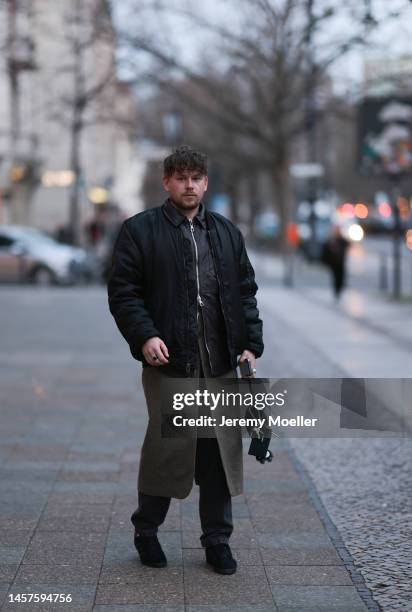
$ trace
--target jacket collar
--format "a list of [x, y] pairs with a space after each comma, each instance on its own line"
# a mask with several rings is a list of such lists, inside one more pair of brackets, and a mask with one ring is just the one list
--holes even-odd
[[[170, 198], [167, 198], [164, 203], [162, 207], [164, 212], [166, 216], [176, 227], [181, 225], [186, 218], [171, 202]], [[194, 217], [193, 222], [198, 221], [205, 230], [206, 228], [205, 208], [203, 202], [201, 202], [199, 208], [198, 214]]]

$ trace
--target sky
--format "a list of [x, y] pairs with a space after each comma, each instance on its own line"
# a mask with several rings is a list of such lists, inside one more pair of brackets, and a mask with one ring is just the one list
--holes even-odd
[[[358, 87], [363, 80], [364, 59], [375, 59], [384, 63], [388, 58], [411, 54], [410, 41], [412, 37], [412, 2], [410, 2], [401, 18], [385, 21], [375, 30], [369, 41], [377, 47], [374, 51], [357, 49], [348, 54], [340, 61], [336, 62], [330, 72], [336, 93], [343, 94]], [[155, 36], [156, 40], [167, 46], [168, 41], [172, 41], [186, 61], [195, 64], [204, 49], [211, 45], [211, 39], [205, 38], [203, 33], [199, 37], [199, 31], [185, 20], [175, 16], [162, 17], [156, 16], [155, 7], [162, 0], [124, 0], [115, 4], [115, 19], [120, 27], [134, 22], [139, 23], [139, 28], [143, 26], [149, 37]], [[198, 15], [201, 9], [205, 17], [217, 23], [226, 24], [235, 29], [239, 26], [241, 14], [233, 10], [233, 6], [241, 7], [245, 0], [209, 0], [201, 5], [193, 0], [168, 0], [167, 5], [169, 9], [176, 5], [180, 8], [195, 8]], [[329, 22], [327, 35], [329, 40], [334, 37], [338, 38], [342, 33], [347, 34], [354, 28], [354, 19], [343, 14]], [[374, 14], [380, 21], [389, 9], [394, 12], [400, 6], [407, 4], [409, 0], [370, 0]], [[355, 7], [362, 8], [361, 0], [356, 0]], [[325, 5], [331, 0], [317, 0]], [[270, 0], [276, 3], [284, 0]]]

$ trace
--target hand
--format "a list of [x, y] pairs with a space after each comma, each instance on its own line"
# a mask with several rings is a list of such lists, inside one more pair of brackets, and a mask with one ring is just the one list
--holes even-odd
[[155, 366], [159, 366], [164, 365], [169, 363], [169, 353], [167, 348], [164, 342], [158, 337], [152, 337], [145, 342], [142, 348], [142, 352], [144, 357], [148, 364]]
[[240, 362], [242, 362], [246, 360], [249, 360], [253, 373], [251, 377], [254, 377], [256, 373], [256, 358], [253, 352], [252, 352], [248, 350], [244, 350], [241, 355], [239, 361]]

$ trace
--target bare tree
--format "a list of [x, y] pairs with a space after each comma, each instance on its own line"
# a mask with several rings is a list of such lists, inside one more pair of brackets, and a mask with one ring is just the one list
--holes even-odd
[[[237, 25], [201, 16], [196, 10], [179, 3], [171, 8], [158, 0], [155, 4], [158, 25], [160, 17], [168, 13], [186, 19], [187, 31], [195, 31], [203, 44], [202, 61], [197, 64], [187, 59], [174, 44], [173, 37], [169, 38], [157, 28], [156, 35], [146, 30], [147, 19], [141, 19], [142, 28], [134, 22], [121, 27], [120, 38], [131, 59], [129, 69], [133, 69], [135, 56], [150, 58], [149, 69], [139, 72], [138, 79], [148, 79], [157, 84], [167, 94], [187, 105], [208, 123], [213, 122], [222, 133], [229, 154], [241, 164], [268, 170], [271, 176], [284, 239], [290, 212], [289, 187], [289, 169], [293, 143], [312, 126], [317, 114], [333, 110], [326, 105], [320, 111], [314, 104], [316, 93], [326, 79], [331, 66], [357, 45], [367, 45], [369, 32], [378, 24], [370, 15], [370, 3], [366, 0], [364, 4], [350, 0], [344, 5], [336, 0], [243, 0], [236, 2], [229, 0], [226, 4], [231, 15], [236, 16]], [[338, 29], [334, 25], [337, 16], [345, 13], [351, 27]], [[389, 7], [385, 18], [396, 18], [393, 9]], [[308, 104], [312, 110], [308, 121]]]
[[46, 109], [42, 109], [48, 118], [60, 124], [69, 134], [69, 165], [73, 178], [70, 189], [69, 214], [68, 224], [71, 242], [79, 245], [81, 234], [80, 197], [83, 178], [83, 163], [81, 157], [82, 136], [86, 127], [101, 122], [115, 121], [113, 98], [115, 85], [117, 81], [114, 53], [115, 45], [115, 34], [111, 18], [110, 7], [106, 0], [98, 0], [91, 2], [84, 2], [80, 0], [74, 0], [69, 4], [64, 17], [64, 33], [49, 32], [48, 37], [59, 38], [65, 52], [56, 60], [54, 69], [60, 84], [51, 95]]
[[[21, 223], [26, 221], [26, 214], [25, 199], [31, 197], [37, 185], [38, 180], [37, 175], [38, 161], [36, 157], [37, 142], [35, 135], [30, 131], [22, 131], [21, 110], [22, 95], [21, 90], [21, 77], [35, 70], [33, 42], [29, 34], [30, 4], [26, 2], [19, 4], [17, 0], [3, 0], [0, 4], [0, 14], [4, 17], [0, 35], [0, 49], [5, 59], [5, 66], [8, 80], [9, 100], [9, 108], [8, 119], [4, 129], [0, 134], [3, 138], [5, 145], [5, 149], [2, 173], [5, 186], [12, 203], [14, 220]], [[22, 32], [19, 26], [19, 16], [24, 10], [27, 16], [25, 30]]]
[[100, 74], [91, 81], [87, 76], [85, 70], [85, 57], [88, 51], [93, 49], [107, 37], [111, 38], [113, 34], [109, 15], [102, 16], [101, 12], [107, 10], [103, 3], [98, 4], [91, 14], [85, 15], [83, 0], [73, 0], [73, 14], [69, 17], [70, 33], [66, 34], [72, 55], [73, 94], [62, 101], [66, 107], [71, 110], [70, 131], [70, 168], [73, 174], [73, 180], [70, 195], [70, 201], [69, 224], [74, 244], [79, 244], [81, 232], [80, 221], [79, 200], [80, 186], [82, 178], [82, 165], [80, 155], [82, 133], [87, 122], [85, 116], [87, 110], [113, 83], [115, 79], [115, 72], [113, 62], [109, 61]]

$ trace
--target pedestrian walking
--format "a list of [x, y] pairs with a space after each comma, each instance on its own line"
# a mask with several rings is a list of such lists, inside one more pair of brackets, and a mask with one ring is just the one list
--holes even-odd
[[349, 245], [349, 241], [343, 237], [340, 228], [335, 226], [325, 244], [323, 245], [321, 259], [330, 270], [332, 278], [334, 295], [338, 300], [346, 283], [346, 253]]
[[207, 156], [187, 146], [180, 146], [164, 160], [163, 185], [168, 195], [163, 205], [139, 213], [124, 221], [114, 247], [108, 282], [109, 308], [121, 333], [128, 343], [133, 357], [143, 363], [142, 380], [149, 417], [148, 425], [141, 452], [138, 480], [138, 507], [131, 517], [135, 530], [134, 541], [142, 563], [154, 567], [165, 567], [167, 561], [157, 537], [158, 528], [164, 521], [172, 498], [184, 499], [190, 493], [194, 480], [199, 486], [199, 510], [202, 532], [200, 539], [208, 563], [219, 573], [234, 574], [237, 566], [228, 544], [233, 528], [231, 498], [244, 492], [241, 428], [216, 427], [216, 437], [204, 438], [198, 436], [161, 438], [161, 383], [167, 378], [204, 378], [235, 377], [237, 362], [250, 361], [252, 375], [256, 372], [256, 360], [263, 353], [262, 326], [256, 299], [257, 285], [241, 232], [225, 217], [205, 210], [203, 197], [208, 185]]

